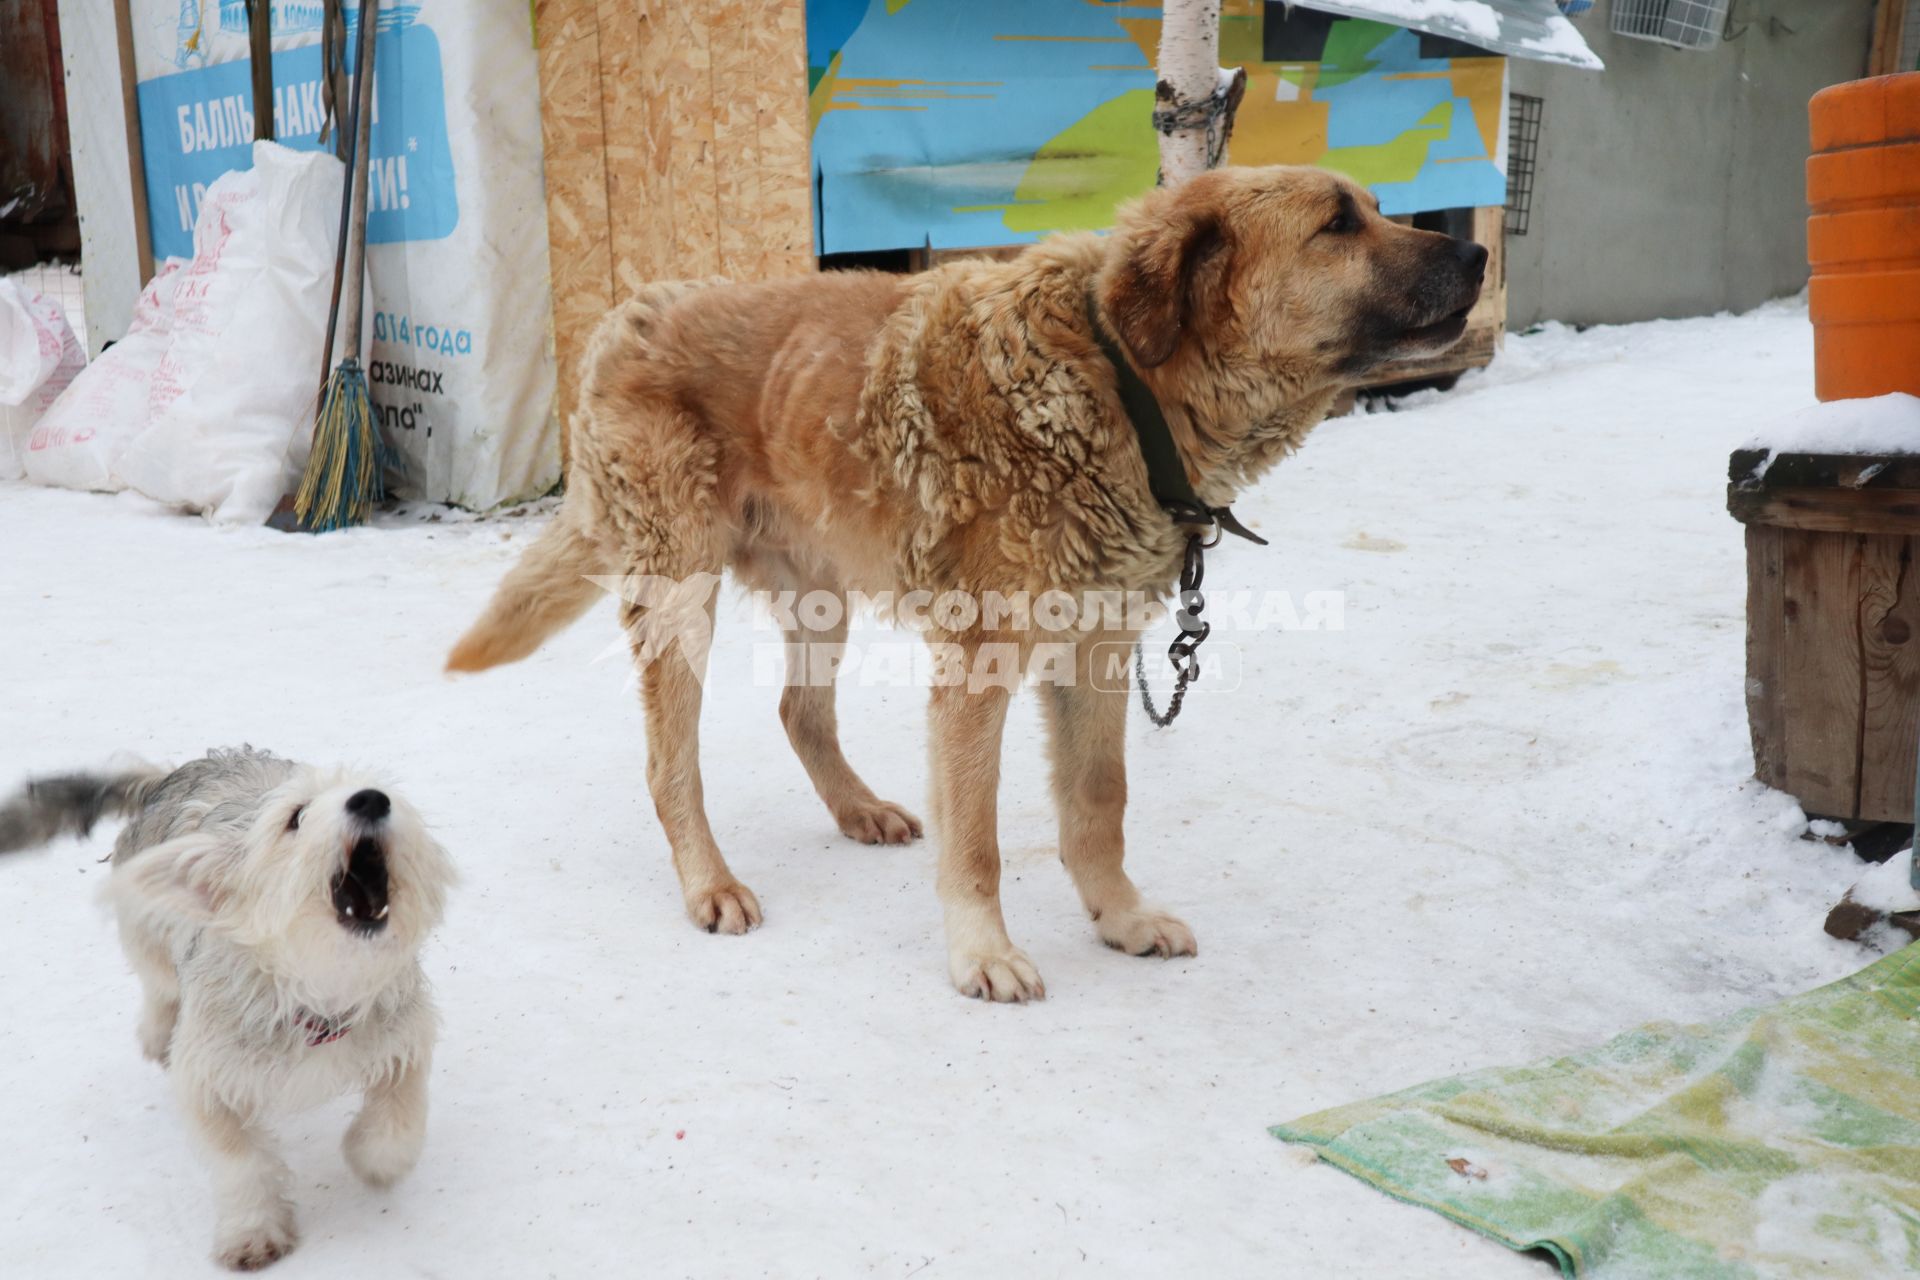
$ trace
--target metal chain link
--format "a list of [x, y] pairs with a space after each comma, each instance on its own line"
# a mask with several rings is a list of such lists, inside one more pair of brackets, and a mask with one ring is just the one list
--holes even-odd
[[1169, 646], [1168, 659], [1175, 672], [1175, 686], [1164, 713], [1155, 708], [1149, 690], [1144, 664], [1144, 646], [1136, 646], [1136, 678], [1143, 708], [1155, 727], [1166, 727], [1180, 714], [1189, 684], [1199, 675], [1198, 647], [1210, 634], [1211, 624], [1201, 619], [1206, 600], [1200, 589], [1204, 576], [1204, 549], [1219, 541], [1220, 533], [1216, 530], [1211, 540], [1204, 540], [1198, 534], [1189, 536], [1179, 582], [1178, 598], [1181, 606], [1175, 615], [1182, 632]]

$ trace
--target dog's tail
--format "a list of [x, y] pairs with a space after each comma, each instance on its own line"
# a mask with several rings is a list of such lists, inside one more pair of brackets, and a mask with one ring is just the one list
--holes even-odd
[[22, 788], [0, 802], [0, 854], [38, 847], [68, 833], [84, 837], [102, 816], [128, 816], [143, 807], [154, 788], [169, 775], [166, 769], [143, 767], [118, 772], [59, 775], [30, 780]]
[[580, 616], [603, 593], [586, 575], [608, 572], [604, 553], [565, 506], [503, 580], [485, 611], [456, 644], [445, 663], [449, 672], [475, 672], [528, 657], [550, 636]]
[[594, 531], [603, 523], [595, 476], [604, 464], [593, 417], [587, 406], [603, 382], [614, 381], [648, 358], [651, 341], [663, 316], [685, 297], [719, 281], [665, 281], [644, 285], [632, 298], [602, 317], [581, 360], [582, 405], [569, 425], [572, 459], [562, 510], [501, 583], [486, 610], [452, 649], [445, 665], [448, 672], [476, 672], [531, 656], [547, 638], [578, 618], [603, 592], [586, 576], [616, 573], [618, 560], [598, 543]]

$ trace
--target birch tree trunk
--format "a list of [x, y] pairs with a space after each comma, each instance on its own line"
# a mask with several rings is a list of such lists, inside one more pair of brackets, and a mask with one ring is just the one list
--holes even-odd
[[1161, 185], [1174, 186], [1207, 169], [1225, 163], [1225, 150], [1234, 112], [1244, 92], [1245, 74], [1239, 67], [1229, 71], [1218, 66], [1220, 0], [1165, 0], [1159, 49], [1154, 122], [1159, 135]]

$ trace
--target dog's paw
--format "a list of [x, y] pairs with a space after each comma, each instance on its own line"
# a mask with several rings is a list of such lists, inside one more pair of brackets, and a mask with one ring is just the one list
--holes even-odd
[[762, 924], [763, 914], [754, 894], [743, 885], [736, 881], [718, 888], [687, 893], [686, 901], [688, 913], [695, 924], [709, 933], [743, 934]]
[[1168, 957], [1197, 955], [1197, 945], [1192, 931], [1176, 917], [1153, 908], [1143, 906], [1129, 911], [1113, 912], [1102, 916], [1096, 923], [1098, 935], [1108, 946], [1137, 956], [1156, 955]]
[[917, 817], [898, 805], [876, 799], [869, 804], [851, 807], [835, 814], [841, 831], [847, 836], [866, 844], [904, 845], [923, 835], [923, 825]]
[[1003, 949], [984, 954], [961, 951], [950, 952], [950, 974], [955, 987], [964, 995], [996, 1002], [1022, 1003], [1046, 998], [1044, 983], [1027, 954], [1008, 943]]
[[424, 1143], [424, 1125], [399, 1125], [389, 1116], [370, 1117], [363, 1113], [350, 1127], [343, 1142], [343, 1155], [351, 1170], [364, 1182], [377, 1189], [388, 1188], [407, 1175], [417, 1165]]
[[257, 1271], [279, 1260], [293, 1249], [298, 1239], [290, 1206], [270, 1221], [251, 1223], [245, 1227], [222, 1231], [216, 1241], [215, 1260], [228, 1269], [239, 1271]]

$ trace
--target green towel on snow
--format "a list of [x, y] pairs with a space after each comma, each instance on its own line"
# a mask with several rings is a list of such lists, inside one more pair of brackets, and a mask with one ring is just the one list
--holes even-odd
[[1476, 1072], [1315, 1114], [1272, 1129], [1277, 1138], [1315, 1146], [1319, 1155], [1390, 1195], [1435, 1210], [1513, 1248], [1549, 1251], [1567, 1276], [1660, 1280], [1752, 1280], [1808, 1276], [1862, 1279], [1920, 1274], [1920, 946], [1915, 944], [1829, 986], [1704, 1026], [1649, 1025], [1585, 1053], [1532, 1065]]

